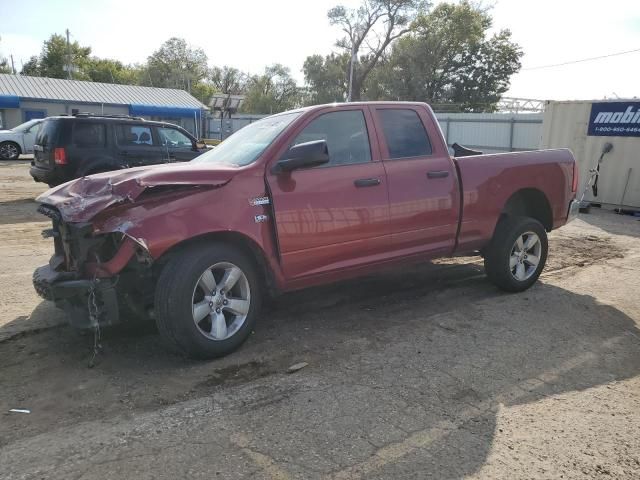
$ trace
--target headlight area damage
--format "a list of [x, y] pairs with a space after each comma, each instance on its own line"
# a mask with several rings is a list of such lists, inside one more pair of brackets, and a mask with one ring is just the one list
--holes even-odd
[[33, 283], [36, 290], [44, 299], [54, 301], [56, 306], [65, 310], [72, 325], [79, 328], [87, 328], [118, 323], [122, 312], [126, 312], [127, 316], [144, 317], [148, 315], [148, 308], [153, 302], [153, 260], [145, 239], [132, 236], [127, 231], [136, 223], [136, 219], [124, 219], [120, 222], [108, 222], [113, 226], [107, 231], [97, 231], [91, 221], [99, 213], [102, 218], [109, 213], [104, 211], [114, 206], [138, 203], [166, 194], [188, 193], [222, 186], [231, 179], [230, 172], [208, 172], [196, 181], [192, 180], [193, 170], [180, 175], [180, 169], [160, 169], [155, 170], [133, 169], [121, 173], [96, 175], [65, 184], [49, 191], [37, 198], [41, 204], [37, 211], [52, 219], [52, 228], [43, 231], [43, 237], [53, 237], [55, 251], [48, 264], [36, 269], [33, 276]]

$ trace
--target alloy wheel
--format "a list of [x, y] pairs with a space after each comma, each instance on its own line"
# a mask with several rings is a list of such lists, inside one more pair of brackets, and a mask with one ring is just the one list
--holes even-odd
[[18, 149], [15, 144], [9, 143], [0, 146], [0, 158], [5, 159], [14, 159], [18, 157], [19, 153]]
[[251, 293], [248, 279], [244, 272], [234, 264], [226, 262], [220, 262], [206, 269], [199, 278], [194, 288], [192, 300], [192, 312], [193, 320], [200, 333], [208, 339], [216, 341], [226, 340], [238, 332], [245, 322], [251, 305]]
[[528, 231], [517, 238], [511, 250], [509, 265], [511, 273], [516, 280], [520, 281], [524, 281], [530, 278], [536, 272], [540, 259], [542, 249], [542, 245], [540, 239], [536, 233]]

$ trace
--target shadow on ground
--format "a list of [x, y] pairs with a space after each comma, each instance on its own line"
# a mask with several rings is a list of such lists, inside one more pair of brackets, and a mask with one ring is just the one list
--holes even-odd
[[[1, 445], [81, 422], [151, 411], [188, 399], [209, 396], [223, 389], [232, 397], [234, 390], [259, 385], [260, 399], [240, 399], [229, 406], [225, 417], [253, 436], [253, 446], [305, 477], [329, 474], [393, 478], [419, 473], [419, 477], [459, 478], [474, 472], [484, 464], [496, 433], [496, 415], [501, 405], [519, 405], [636, 376], [640, 372], [639, 331], [627, 314], [590, 298], [542, 282], [518, 296], [500, 293], [483, 278], [480, 265], [427, 265], [286, 295], [267, 311], [250, 340], [235, 354], [213, 362], [194, 362], [166, 352], [154, 328], [121, 328], [102, 331], [103, 350], [94, 369], [87, 368], [94, 337], [79, 335], [65, 326], [15, 337], [0, 344], [0, 363], [3, 373], [0, 408], [31, 408], [32, 415], [6, 416], [0, 426]], [[395, 445], [403, 454], [368, 470], [370, 458], [384, 458], [384, 445]], [[297, 383], [283, 373], [290, 364], [303, 360], [311, 365], [298, 374]]]

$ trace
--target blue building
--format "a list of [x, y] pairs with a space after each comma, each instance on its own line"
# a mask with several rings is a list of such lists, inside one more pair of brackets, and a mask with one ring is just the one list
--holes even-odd
[[204, 117], [208, 110], [207, 106], [203, 104], [184, 90], [152, 87], [110, 84], [87, 81], [70, 80], [7, 74], [0, 74], [0, 128], [11, 128], [31, 119], [64, 114], [69, 115], [80, 112], [88, 112], [96, 114], [114, 114], [129, 115], [173, 123], [181, 126], [192, 133], [201, 135]]

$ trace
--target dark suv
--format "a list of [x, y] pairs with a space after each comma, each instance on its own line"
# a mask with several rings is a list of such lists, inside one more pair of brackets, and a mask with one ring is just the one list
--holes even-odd
[[172, 124], [161, 122], [147, 121], [141, 118], [125, 116], [110, 116], [87, 114], [78, 114], [74, 116], [64, 116], [50, 117], [44, 120], [35, 141], [34, 156], [30, 173], [34, 180], [54, 186], [76, 178], [96, 173], [138, 166], [190, 160], [207, 150], [205, 144], [198, 144], [197, 140], [185, 130]]

